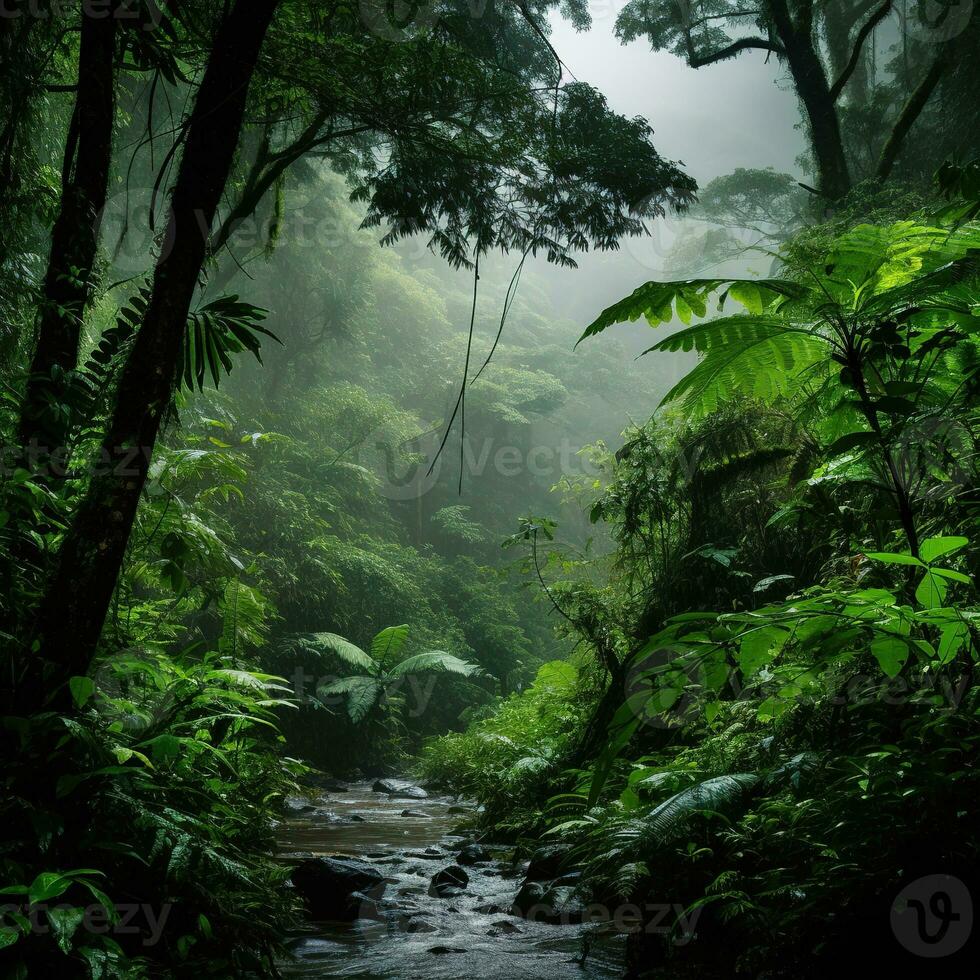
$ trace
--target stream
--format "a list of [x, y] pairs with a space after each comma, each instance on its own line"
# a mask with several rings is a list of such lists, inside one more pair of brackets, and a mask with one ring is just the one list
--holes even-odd
[[536, 923], [508, 913], [522, 879], [521, 866], [512, 864], [510, 849], [487, 847], [493, 860], [464, 867], [470, 881], [463, 892], [447, 899], [429, 895], [429, 880], [437, 871], [456, 864], [456, 853], [466, 840], [458, 826], [474, 809], [447, 797], [402, 798], [371, 791], [371, 783], [349, 783], [346, 791], [310, 791], [311, 796], [286, 801], [294, 815], [285, 818], [278, 831], [282, 859], [289, 862], [313, 856], [353, 857], [373, 865], [385, 876], [386, 886], [373, 917], [350, 922], [311, 922], [289, 937], [288, 945], [295, 959], [280, 965], [284, 975], [299, 977], [397, 978], [403, 980], [430, 978], [497, 980], [622, 977], [622, 936], [595, 940], [584, 965], [580, 965], [583, 926]]

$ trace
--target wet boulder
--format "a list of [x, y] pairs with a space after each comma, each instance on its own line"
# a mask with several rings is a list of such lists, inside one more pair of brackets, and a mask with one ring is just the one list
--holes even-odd
[[572, 885], [556, 885], [547, 890], [543, 900], [544, 909], [542, 915], [542, 920], [551, 924], [579, 924], [587, 917], [587, 908], [578, 895], [577, 888]]
[[497, 914], [506, 914], [509, 910], [495, 903], [486, 903], [474, 907], [473, 911], [478, 914], [488, 915]]
[[429, 894], [434, 897], [447, 898], [460, 894], [469, 884], [469, 877], [461, 867], [450, 865], [433, 875], [430, 883]]
[[491, 928], [487, 931], [487, 935], [493, 937], [513, 934], [522, 932], [520, 928], [509, 920], [503, 919], [491, 923]]
[[460, 865], [472, 865], [481, 862], [488, 861], [490, 858], [489, 852], [480, 844], [472, 843], [464, 846], [460, 851], [456, 859]]
[[533, 881], [525, 881], [516, 896], [511, 908], [511, 914], [517, 916], [524, 916], [531, 908], [540, 904], [543, 900], [547, 889], [544, 883]]
[[350, 919], [368, 919], [378, 921], [383, 921], [385, 917], [381, 911], [375, 899], [361, 892], [353, 892], [348, 896], [346, 905], [350, 915]]
[[413, 916], [406, 921], [404, 925], [404, 931], [412, 933], [434, 933], [438, 929], [428, 921], [423, 918], [417, 916]]
[[428, 814], [419, 810], [409, 809], [402, 810], [400, 815], [403, 817], [422, 818], [427, 818]]
[[562, 876], [563, 866], [571, 850], [570, 845], [560, 844], [552, 844], [540, 847], [533, 852], [525, 876], [526, 881], [542, 881], [553, 880]]
[[386, 886], [384, 876], [375, 868], [364, 862], [342, 857], [318, 857], [303, 861], [292, 870], [291, 878], [294, 888], [303, 898], [311, 916], [315, 919], [352, 921], [359, 916], [359, 908], [366, 899], [373, 900], [381, 896]]
[[428, 794], [419, 787], [389, 779], [379, 779], [372, 784], [372, 791], [394, 797], [416, 799], [428, 799]]
[[577, 888], [573, 884], [560, 885], [538, 882], [525, 882], [515, 899], [511, 909], [511, 915], [523, 917], [531, 921], [556, 925], [580, 924], [587, 916], [587, 908], [578, 895]]

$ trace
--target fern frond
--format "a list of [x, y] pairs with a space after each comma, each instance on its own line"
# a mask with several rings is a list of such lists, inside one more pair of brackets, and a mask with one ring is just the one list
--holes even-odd
[[337, 634], [325, 632], [300, 635], [296, 641], [305, 648], [319, 654], [328, 653], [336, 656], [349, 665], [363, 670], [371, 676], [377, 673], [377, 664], [367, 653], [345, 638]]
[[795, 390], [801, 373], [826, 360], [828, 342], [818, 334], [776, 320], [754, 317], [731, 317], [706, 323], [680, 331], [649, 349], [660, 352], [696, 349], [703, 357], [700, 363], [668, 392], [662, 402], [680, 401], [697, 415], [709, 414], [734, 397], [742, 395], [769, 403]]
[[357, 723], [364, 719], [377, 702], [383, 688], [382, 682], [373, 677], [365, 676], [355, 676], [341, 679], [323, 687], [317, 691], [321, 695], [343, 694], [347, 696], [347, 707], [349, 716], [352, 722]]
[[451, 673], [468, 677], [479, 675], [483, 671], [476, 665], [468, 662], [442, 651], [428, 651], [409, 658], [393, 667], [390, 672], [389, 676], [394, 678], [422, 672], [438, 672]]
[[257, 590], [235, 578], [230, 580], [226, 586], [222, 599], [223, 615], [222, 632], [219, 642], [219, 652], [236, 655], [243, 644], [255, 647], [261, 646], [265, 641], [268, 630], [267, 624], [268, 604], [264, 596]]
[[675, 315], [685, 324], [690, 323], [692, 316], [701, 317], [706, 316], [708, 299], [721, 290], [719, 309], [729, 296], [751, 313], [760, 314], [765, 309], [781, 300], [800, 299], [808, 294], [808, 289], [794, 282], [777, 279], [696, 279], [667, 282], [650, 281], [640, 286], [629, 296], [604, 310], [585, 331], [579, 341], [597, 335], [612, 325], [645, 317], [652, 327], [671, 322]]
[[684, 821], [694, 814], [705, 811], [725, 813], [735, 810], [759, 781], [758, 775], [747, 773], [737, 773], [714, 777], [682, 790], [655, 808], [639, 821], [636, 830], [635, 848], [642, 854], [647, 854], [674, 838]]

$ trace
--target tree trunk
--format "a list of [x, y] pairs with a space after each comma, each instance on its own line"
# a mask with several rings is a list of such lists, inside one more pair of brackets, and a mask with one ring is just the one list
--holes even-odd
[[83, 316], [92, 293], [92, 271], [97, 252], [100, 217], [106, 201], [110, 167], [115, 106], [115, 44], [118, 20], [111, 9], [82, 13], [77, 94], [71, 130], [68, 137], [60, 212], [54, 225], [39, 320], [39, 332], [21, 412], [19, 432], [21, 445], [36, 444], [44, 452], [60, 449], [66, 435], [62, 413], [50, 409], [63, 389], [63, 374], [76, 367]]
[[801, 3], [797, 23], [791, 17], [785, 0], [769, 0], [775, 29], [785, 50], [785, 56], [808, 121], [811, 145], [816, 159], [819, 191], [830, 201], [835, 201], [844, 196], [851, 188], [851, 181], [840, 130], [839, 119], [826, 74], [815, 45], [812, 18], [812, 4], [808, 1]]
[[122, 563], [160, 424], [172, 397], [185, 322], [207, 250], [209, 232], [226, 182], [242, 128], [248, 89], [265, 36], [279, 0], [238, 0], [217, 34], [207, 68], [198, 93], [171, 202], [165, 241], [155, 271], [151, 300], [120, 381], [117, 403], [102, 446], [102, 459], [59, 554], [58, 568], [39, 607], [35, 636], [41, 660], [54, 675], [43, 680], [57, 706], [66, 705], [65, 684], [71, 676], [84, 674], [90, 666]]

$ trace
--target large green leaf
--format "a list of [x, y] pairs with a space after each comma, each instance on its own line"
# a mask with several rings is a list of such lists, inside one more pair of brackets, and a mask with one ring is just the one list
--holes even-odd
[[741, 636], [737, 661], [740, 669], [746, 677], [752, 676], [769, 663], [781, 650], [790, 634], [787, 630], [771, 625], [749, 630]]
[[388, 658], [397, 654], [403, 646], [408, 636], [410, 628], [408, 625], [401, 625], [388, 627], [379, 632], [372, 640], [370, 654], [374, 660], [383, 665]]
[[920, 555], [923, 561], [931, 563], [940, 557], [961, 550], [969, 544], [969, 539], [963, 536], [940, 536], [929, 538], [922, 542], [920, 549]]
[[896, 637], [882, 637], [871, 641], [871, 651], [885, 674], [892, 678], [898, 675], [908, 658], [910, 650], [904, 640]]
[[217, 388], [222, 373], [230, 373], [233, 365], [230, 355], [248, 351], [261, 363], [261, 335], [269, 337], [278, 342], [276, 335], [259, 324], [266, 316], [265, 310], [239, 300], [236, 295], [221, 297], [188, 315], [186, 331], [182, 340], [183, 382], [190, 390], [203, 388], [206, 374], [210, 374], [213, 383]]

